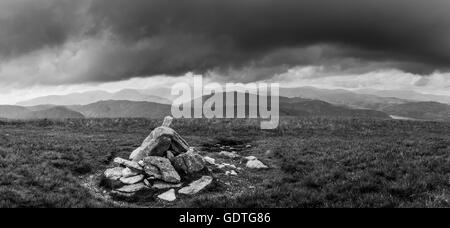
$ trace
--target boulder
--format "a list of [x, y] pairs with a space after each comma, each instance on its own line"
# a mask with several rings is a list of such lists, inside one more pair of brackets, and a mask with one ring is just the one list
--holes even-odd
[[196, 173], [204, 169], [205, 167], [205, 161], [204, 161], [202, 156], [192, 150], [189, 151], [189, 152], [179, 155], [172, 160], [172, 163], [176, 170], [177, 170], [186, 174], [191, 174]]
[[127, 167], [133, 170], [142, 171], [143, 171], [143, 169], [138, 163], [134, 161], [130, 161], [125, 159], [119, 158], [115, 158], [114, 161], [114, 163]]
[[212, 183], [213, 179], [211, 176], [203, 176], [202, 178], [198, 180], [191, 183], [190, 185], [179, 190], [178, 193], [188, 195], [192, 195], [196, 194], [205, 188]]
[[251, 160], [247, 162], [246, 167], [252, 169], [268, 169], [268, 167], [260, 161], [258, 160]]
[[116, 190], [117, 192], [126, 193], [133, 193], [137, 192], [146, 188], [145, 184], [143, 183], [137, 183], [139, 184], [127, 185], [121, 188]]
[[126, 177], [123, 177], [119, 180], [124, 184], [131, 185], [136, 184], [144, 180], [144, 175], [138, 175], [136, 176], [130, 177], [124, 178]]
[[155, 189], [160, 189], [158, 190], [167, 189], [174, 188], [178, 188], [182, 187], [182, 186], [181, 182], [180, 184], [172, 184], [161, 181], [155, 181], [151, 187]]
[[173, 189], [170, 190], [158, 196], [158, 198], [162, 200], [171, 202], [176, 200], [175, 190]]
[[153, 166], [156, 167], [161, 175], [161, 179], [166, 182], [173, 183], [179, 183], [181, 182], [181, 178], [172, 165], [170, 161], [166, 158], [160, 157], [151, 156], [150, 157], [146, 157], [143, 161], [145, 165], [145, 167], [149, 167]]
[[116, 168], [107, 169], [104, 173], [104, 174], [107, 179], [114, 180], [120, 180], [118, 179], [122, 178], [122, 172], [124, 168], [120, 167], [114, 167]]

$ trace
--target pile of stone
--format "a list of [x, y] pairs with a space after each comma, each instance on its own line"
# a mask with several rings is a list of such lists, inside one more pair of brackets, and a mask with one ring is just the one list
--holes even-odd
[[141, 146], [132, 152], [129, 159], [117, 158], [113, 160], [117, 167], [106, 170], [104, 174], [107, 180], [116, 183], [112, 186], [120, 186], [112, 191], [116, 194], [131, 195], [144, 189], [163, 190], [170, 189], [157, 197], [167, 201], [172, 201], [176, 200], [176, 188], [179, 194], [191, 195], [196, 194], [212, 183], [213, 177], [206, 175], [184, 187], [185, 183], [182, 183], [183, 177], [204, 173], [206, 166], [204, 158], [192, 148], [188, 144], [177, 132], [170, 127], [173, 120], [171, 117], [166, 117], [162, 126], [155, 129], [150, 134], [144, 141]]

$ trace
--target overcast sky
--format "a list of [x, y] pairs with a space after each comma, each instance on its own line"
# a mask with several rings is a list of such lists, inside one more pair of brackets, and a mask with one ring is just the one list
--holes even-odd
[[0, 0], [0, 103], [12, 103], [21, 99], [53, 93], [61, 93], [103, 88], [109, 90], [116, 90], [126, 87], [140, 87], [174, 83], [174, 77], [189, 78], [190, 73], [202, 75], [221, 82], [249, 82], [265, 80], [278, 81], [287, 85], [312, 85], [329, 88], [338, 87], [352, 89], [360, 88], [409, 89], [430, 93], [450, 94], [450, 1], [444, 0], [182, 0]]

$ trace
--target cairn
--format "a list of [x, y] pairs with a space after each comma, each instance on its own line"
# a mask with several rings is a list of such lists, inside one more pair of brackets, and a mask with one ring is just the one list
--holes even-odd
[[[147, 138], [143, 141], [142, 145], [132, 152], [129, 159], [118, 158], [114, 159], [115, 168], [108, 169], [104, 172], [105, 178], [113, 189], [113, 193], [127, 196], [131, 196], [140, 191], [150, 189], [159, 191], [164, 190], [168, 190], [157, 197], [167, 201], [172, 201], [176, 200], [176, 193], [175, 189], [179, 189], [177, 194], [182, 194], [191, 195], [196, 194], [212, 183], [213, 179], [209, 174], [191, 183], [182, 183], [185, 177], [198, 175], [207, 172], [206, 162], [202, 156], [198, 153], [174, 130], [170, 126], [173, 120], [173, 117], [166, 117], [161, 127], [154, 129]], [[189, 185], [183, 187], [185, 184]]]

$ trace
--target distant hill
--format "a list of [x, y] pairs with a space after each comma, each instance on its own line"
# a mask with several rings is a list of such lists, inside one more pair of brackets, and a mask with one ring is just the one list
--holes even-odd
[[390, 119], [389, 115], [383, 112], [374, 110], [364, 109], [354, 109], [343, 106], [334, 105], [323, 101], [318, 100], [314, 100], [294, 98], [288, 98], [280, 97], [280, 116], [302, 116], [309, 117], [307, 116], [334, 117], [363, 118], [375, 118]]
[[36, 111], [33, 112], [33, 117], [36, 119], [80, 119], [85, 117], [80, 113], [69, 109], [65, 107], [54, 107], [48, 109]]
[[411, 118], [425, 120], [446, 121], [450, 121], [450, 105], [440, 103], [436, 102], [413, 102], [409, 103], [396, 105], [384, 108], [383, 111], [391, 115]]
[[372, 95], [354, 93], [349, 91], [340, 89], [334, 90], [322, 89], [311, 87], [300, 87], [298, 88], [280, 88], [280, 96], [291, 98], [298, 97], [315, 100], [319, 100], [334, 104], [348, 106], [354, 108], [360, 108], [377, 110], [381, 110], [382, 108], [396, 104], [402, 104], [410, 101], [403, 99], [387, 97], [383, 97]]
[[[356, 109], [345, 106], [334, 105], [324, 101], [300, 98], [296, 97], [292, 98], [284, 97], [279, 97], [279, 106], [280, 116], [312, 117], [335, 117], [358, 118], [379, 118], [390, 119], [389, 115], [381, 111], [372, 110], [366, 109]], [[247, 117], [250, 107], [254, 108], [256, 107], [248, 105], [249, 98], [249, 94], [246, 94], [246, 104], [245, 108]], [[224, 107], [223, 105], [224, 113], [227, 108], [225, 105], [226, 99], [226, 95], [224, 93], [223, 97]], [[203, 98], [199, 98], [204, 102], [209, 99], [211, 95], [209, 96], [204, 96]], [[237, 93], [235, 93], [235, 104], [237, 104], [236, 100], [237, 98]], [[236, 113], [238, 106], [234, 105], [235, 113]], [[191, 104], [192, 105], [194, 101], [192, 101]]]
[[69, 109], [65, 107], [52, 107], [47, 109], [43, 108], [34, 110], [34, 111], [24, 107], [16, 106], [0, 106], [0, 118], [5, 119], [16, 119], [20, 120], [31, 119], [65, 119], [84, 118], [83, 115], [75, 111]]
[[93, 91], [81, 93], [75, 93], [64, 95], [56, 95], [41, 97], [17, 103], [17, 105], [22, 106], [28, 106], [51, 105], [63, 106], [78, 105], [84, 105], [94, 103], [99, 101], [112, 100], [144, 101], [158, 103], [166, 104], [170, 104], [172, 102], [169, 100], [158, 96], [145, 94], [137, 90], [127, 89], [115, 93], [111, 93], [103, 91]]
[[33, 112], [30, 110], [24, 107], [8, 105], [4, 105], [0, 106], [0, 118], [9, 119], [29, 119], [33, 118]]
[[363, 89], [365, 90], [360, 90], [354, 91], [361, 94], [368, 94], [375, 95], [381, 97], [392, 97], [417, 101], [430, 101], [443, 103], [450, 104], [450, 96], [436, 95], [420, 93], [419, 92], [404, 90], [381, 90], [367, 89]]
[[112, 100], [110, 101], [104, 101], [96, 102], [91, 104], [85, 105], [68, 106], [69, 109], [74, 110], [82, 114], [88, 118], [163, 118], [171, 113], [171, 107], [170, 105], [147, 102], [125, 101], [116, 101]]

